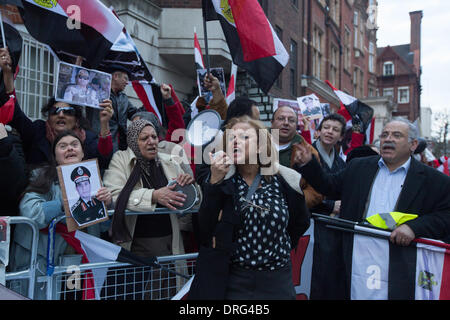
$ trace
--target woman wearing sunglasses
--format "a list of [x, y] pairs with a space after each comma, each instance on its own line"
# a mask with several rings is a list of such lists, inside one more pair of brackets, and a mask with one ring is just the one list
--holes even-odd
[[6, 90], [0, 93], [0, 106], [3, 106], [12, 96], [15, 100], [14, 115], [8, 124], [17, 130], [21, 137], [26, 160], [27, 164], [34, 166], [50, 162], [51, 156], [51, 146], [56, 135], [66, 130], [72, 130], [80, 137], [85, 151], [86, 159], [98, 158], [100, 169], [106, 169], [112, 156], [112, 141], [109, 128], [109, 120], [111, 119], [113, 112], [112, 104], [110, 100], [104, 100], [100, 105], [103, 109], [99, 114], [101, 126], [100, 134], [98, 135], [89, 130], [89, 124], [82, 115], [82, 111], [80, 107], [62, 102], [58, 102], [53, 98], [40, 110], [45, 119], [32, 121], [21, 109], [15, 96], [14, 79], [13, 72], [11, 69], [11, 59], [7, 48], [2, 48], [0, 51], [1, 56], [6, 56], [4, 60], [0, 59], [0, 67], [3, 72], [3, 78]]

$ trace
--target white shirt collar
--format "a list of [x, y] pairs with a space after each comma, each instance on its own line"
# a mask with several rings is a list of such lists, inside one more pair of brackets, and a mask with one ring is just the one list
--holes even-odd
[[[411, 162], [411, 157], [409, 157], [407, 161], [400, 166], [391, 172], [394, 173], [402, 169], [402, 168], [406, 171], [404, 172], [408, 172]], [[379, 158], [378, 164], [379, 168], [385, 167], [385, 168], [389, 170], [387, 166], [382, 157]]]

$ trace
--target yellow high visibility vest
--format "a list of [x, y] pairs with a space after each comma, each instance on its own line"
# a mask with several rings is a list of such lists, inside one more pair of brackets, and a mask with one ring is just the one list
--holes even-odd
[[415, 214], [410, 214], [399, 212], [390, 212], [388, 213], [379, 213], [366, 218], [367, 221], [372, 225], [376, 227], [389, 230], [393, 230], [400, 225], [406, 222], [414, 219], [419, 216]]

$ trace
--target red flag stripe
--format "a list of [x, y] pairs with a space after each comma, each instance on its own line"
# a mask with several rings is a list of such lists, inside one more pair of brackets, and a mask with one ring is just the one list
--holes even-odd
[[198, 63], [204, 70], [204, 62], [200, 45], [198, 39], [197, 35], [198, 34], [194, 33], [194, 50], [195, 62]]
[[[85, 264], [90, 262], [79, 240], [75, 236], [75, 231], [69, 232], [66, 226], [61, 223], [57, 223], [55, 229], [56, 233], [63, 237], [66, 242], [79, 254], [82, 254], [82, 263]], [[83, 280], [83, 284], [82, 299], [85, 300], [91, 300], [96, 298], [95, 293], [95, 284], [93, 275], [91, 270], [86, 270], [85, 276]]]
[[444, 260], [442, 274], [441, 282], [440, 295], [439, 299], [442, 300], [450, 300], [450, 251], [448, 248], [445, 252], [444, 256]]
[[232, 12], [237, 31], [238, 32], [244, 55], [244, 61], [248, 62], [262, 58], [276, 55], [276, 51], [272, 29], [262, 9], [257, 0], [249, 0], [245, 1], [239, 0], [228, 0]]
[[[66, 13], [70, 14], [75, 11], [69, 9], [75, 5], [80, 8], [80, 22], [89, 25], [105, 36], [109, 41], [114, 42], [122, 30], [124, 26], [123, 24], [104, 4], [97, 0], [88, 0], [90, 1], [82, 0], [77, 1], [71, 0], [59, 0], [58, 3]], [[72, 18], [77, 19], [76, 15], [71, 15]]]

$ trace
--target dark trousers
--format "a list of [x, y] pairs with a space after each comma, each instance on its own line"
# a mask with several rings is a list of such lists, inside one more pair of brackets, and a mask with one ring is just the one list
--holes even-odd
[[245, 269], [231, 264], [228, 281], [227, 290], [225, 298], [227, 300], [295, 300], [296, 296], [292, 278], [292, 268], [290, 263], [286, 266], [276, 270], [266, 270], [262, 271]]

